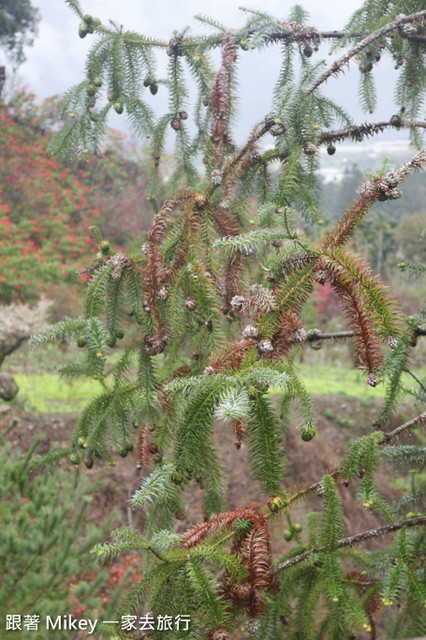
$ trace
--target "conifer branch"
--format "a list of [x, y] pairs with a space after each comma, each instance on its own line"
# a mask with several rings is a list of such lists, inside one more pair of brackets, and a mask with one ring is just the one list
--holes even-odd
[[[304, 44], [308, 41], [319, 42], [323, 39], [341, 39], [348, 36], [347, 32], [343, 30], [327, 30], [321, 31], [313, 27], [303, 27], [299, 24], [295, 22], [280, 21], [281, 30], [271, 30], [267, 36], [267, 44], [283, 42]], [[187, 38], [183, 37], [179, 43], [180, 50], [194, 48], [205, 42], [201, 37], [193, 37]], [[218, 35], [214, 35], [209, 38], [209, 43], [212, 48], [221, 46], [223, 33], [227, 30], [223, 25], [220, 27], [221, 33]], [[164, 41], [157, 40], [148, 42], [153, 46], [165, 48], [169, 47], [170, 43]], [[245, 30], [247, 36], [249, 37], [255, 34], [255, 29], [249, 28]], [[207, 22], [219, 29], [219, 24], [215, 25], [211, 24], [210, 20], [202, 17], [202, 21]], [[141, 41], [134, 38], [128, 40], [135, 43], [139, 43]], [[195, 18], [200, 20], [201, 16], [196, 15]], [[236, 42], [239, 36], [236, 35]]]
[[280, 25], [283, 30], [281, 31], [273, 31], [268, 35], [268, 39], [272, 42], [296, 42], [302, 44], [306, 43], [308, 41], [319, 42], [323, 39], [341, 39], [348, 36], [347, 32], [343, 30], [327, 30], [321, 31], [313, 27], [302, 27], [300, 24], [281, 21]]
[[[350, 32], [343, 30], [327, 30], [321, 31], [313, 27], [302, 27], [298, 23], [281, 21], [283, 30], [275, 30], [268, 33], [267, 38], [268, 44], [280, 42], [291, 43], [305, 44], [310, 41], [316, 44], [321, 42], [321, 40], [340, 40], [349, 36], [356, 37], [360, 34], [356, 32]], [[170, 48], [170, 41], [140, 37], [131, 32], [125, 32], [122, 37], [129, 43], [142, 46], [150, 46], [165, 49]], [[196, 48], [205, 43], [205, 39], [201, 37], [191, 37], [187, 38], [183, 37], [179, 42], [179, 49], [183, 52]], [[421, 42], [425, 41], [426, 37], [420, 34], [402, 34], [407, 40]], [[221, 35], [209, 37], [209, 43], [212, 48], [219, 47], [222, 42], [222, 33]], [[108, 34], [112, 32], [108, 29], [100, 26], [97, 28], [98, 32]], [[247, 37], [255, 34], [255, 29], [246, 29]]]
[[[404, 527], [411, 527], [426, 524], [426, 516], [419, 516], [394, 523], [361, 532], [337, 541], [337, 548], [343, 548], [351, 546], [358, 543], [396, 531]], [[290, 559], [278, 565], [271, 570], [271, 574], [274, 575], [309, 558], [311, 555], [327, 551], [328, 547], [326, 544], [309, 550]]]
[[426, 163], [426, 146], [399, 169], [384, 176], [368, 179], [358, 187], [358, 191], [361, 197], [347, 210], [332, 232], [329, 233], [322, 242], [321, 246], [326, 250], [332, 247], [335, 248], [345, 243], [361, 221], [370, 209], [375, 200], [383, 200], [399, 198], [402, 194], [398, 187], [399, 183], [403, 181], [414, 172], [421, 169]]
[[[340, 340], [345, 340], [354, 336], [354, 332], [350, 330], [346, 331], [332, 332], [323, 332], [319, 329], [311, 329], [306, 332], [306, 336], [300, 337], [296, 339], [290, 339], [291, 342], [299, 345], [307, 342], [314, 349], [321, 349], [321, 342], [329, 340], [331, 341]], [[415, 336], [426, 336], [426, 329], [418, 327], [414, 330]]]
[[[206, 536], [210, 535], [222, 527], [227, 526], [238, 518], [247, 519], [255, 521], [253, 515], [254, 511], [249, 506], [242, 509], [238, 509], [215, 516], [210, 520], [201, 524], [196, 525], [182, 534], [183, 546], [187, 548], [197, 544]], [[295, 501], [313, 491], [317, 491], [322, 487], [323, 479], [322, 479], [304, 488], [299, 490], [287, 499], [279, 497], [267, 500], [269, 512], [263, 516], [267, 521], [278, 512], [286, 508]], [[381, 434], [378, 444], [381, 446], [395, 440], [404, 432], [426, 422], [426, 411], [401, 425], [390, 432]], [[340, 467], [326, 474], [331, 478], [337, 478], [342, 472], [344, 468]], [[226, 537], [221, 539], [221, 543], [236, 535], [236, 530], [226, 531]], [[301, 554], [301, 561], [313, 553], [319, 552], [317, 550], [312, 550], [306, 554]], [[399, 525], [396, 523], [387, 526], [391, 527]], [[360, 536], [364, 536], [365, 532], [356, 535]], [[341, 546], [347, 546], [352, 543], [347, 543]], [[389, 528], [387, 530], [391, 531], [396, 529]], [[327, 549], [325, 546], [319, 550]], [[278, 569], [277, 567], [273, 572], [275, 573]]]
[[318, 140], [319, 144], [337, 142], [339, 142], [345, 139], [349, 139], [357, 141], [361, 138], [371, 136], [382, 132], [387, 128], [391, 127], [400, 128], [426, 128], [426, 121], [414, 120], [406, 120], [397, 115], [393, 115], [389, 120], [363, 124], [345, 128], [337, 131], [324, 132], [320, 134]]
[[312, 329], [306, 332], [306, 337], [298, 341], [299, 344], [308, 343], [311, 348], [318, 350], [322, 347], [322, 342], [329, 340], [333, 341], [336, 340], [344, 340], [349, 338], [353, 338], [354, 332], [350, 330], [349, 331], [331, 332], [323, 332], [318, 329]]
[[[378, 442], [379, 445], [383, 445], [397, 438], [406, 431], [421, 425], [426, 421], [426, 412], [423, 412], [414, 418], [401, 425], [390, 432], [383, 433], [381, 438]], [[322, 479], [313, 483], [308, 486], [297, 491], [283, 502], [283, 508], [286, 508], [296, 500], [304, 496], [313, 491], [321, 490], [320, 489], [322, 485]], [[343, 467], [339, 467], [328, 473], [329, 476], [336, 478], [342, 473]]]
[[338, 296], [348, 321], [354, 330], [355, 360], [359, 368], [368, 373], [367, 380], [370, 385], [375, 387], [378, 381], [376, 375], [383, 362], [383, 358], [380, 348], [380, 343], [377, 335], [374, 329], [373, 321], [370, 315], [362, 297], [357, 289], [352, 282], [345, 282], [334, 273], [334, 277], [331, 282]]
[[411, 22], [418, 19], [426, 16], [426, 10], [425, 10], [406, 16], [401, 15], [393, 21], [387, 24], [370, 34], [359, 42], [339, 59], [334, 62], [326, 71], [317, 78], [304, 90], [307, 95], [312, 93], [324, 82], [330, 77], [337, 74], [342, 71], [342, 67], [346, 64], [357, 54], [376, 40], [381, 38], [388, 33], [398, 28], [399, 25]]
[[[279, 42], [305, 44], [309, 42], [317, 44], [324, 40], [340, 40], [349, 36], [354, 37], [360, 36], [357, 32], [349, 32], [345, 30], [319, 30], [314, 27], [305, 27], [295, 22], [279, 21], [280, 30], [271, 30], [267, 36], [267, 44]], [[179, 42], [182, 49], [195, 47], [202, 43], [202, 38], [184, 38]], [[426, 37], [419, 34], [403, 34], [403, 36], [409, 40], [423, 42]], [[210, 37], [209, 42], [212, 47], [217, 47], [221, 45], [221, 35]], [[162, 41], [152, 41], [152, 46], [163, 47], [168, 47], [170, 43]], [[251, 28], [246, 30], [247, 36], [255, 35], [255, 30]], [[225, 27], [221, 27], [222, 32], [226, 30]]]
[[398, 437], [401, 433], [405, 432], [405, 431], [420, 425], [426, 421], [426, 412], [423, 412], [411, 420], [396, 428], [392, 431], [384, 434], [383, 438], [379, 444], [383, 444], [387, 442], [391, 441]]

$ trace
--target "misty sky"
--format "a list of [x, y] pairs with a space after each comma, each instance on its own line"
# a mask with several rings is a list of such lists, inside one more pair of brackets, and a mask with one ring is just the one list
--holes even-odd
[[[83, 41], [77, 34], [79, 19], [62, 0], [31, 0], [39, 8], [42, 17], [37, 38], [32, 48], [27, 49], [27, 62], [18, 70], [18, 86], [24, 84], [41, 98], [60, 93], [83, 78], [85, 54], [93, 42], [93, 38], [89, 34]], [[245, 16], [239, 9], [242, 0], [215, 0], [205, 3], [188, 0], [82, 0], [83, 11], [98, 17], [105, 23], [111, 18], [128, 28], [149, 35], [168, 39], [173, 30], [190, 25], [195, 32], [209, 32], [209, 28], [192, 19], [198, 13], [216, 18], [227, 26], [237, 28], [243, 24]], [[250, 51], [241, 56], [238, 75], [242, 86], [237, 137], [243, 137], [249, 130], [253, 122], [264, 115], [270, 108], [270, 94], [280, 67], [279, 46], [272, 46], [262, 52]], [[355, 9], [360, 6], [360, 0], [347, 0], [340, 2], [333, 0], [306, 0], [299, 3], [310, 12], [310, 23], [321, 29], [342, 28]], [[343, 76], [328, 81], [326, 91], [329, 96], [345, 106], [357, 121], [366, 121], [369, 117], [358, 107], [357, 90], [359, 74], [356, 70], [356, 65], [352, 64], [352, 71]], [[375, 119], [389, 118], [395, 110], [392, 99], [393, 87], [393, 67], [390, 59], [384, 58], [376, 74], [379, 82], [379, 104]], [[289, 9], [296, 3], [279, 0], [263, 0], [259, 2], [248, 2], [245, 6], [253, 8], [259, 7], [280, 18], [287, 18]], [[162, 110], [166, 110], [167, 101], [165, 88], [161, 87], [154, 104]], [[329, 45], [325, 42], [317, 55], [329, 63], [333, 58], [328, 56]], [[124, 129], [124, 120], [116, 118], [111, 124]], [[396, 132], [389, 132], [384, 135], [395, 137]], [[164, 59], [168, 58], [164, 52], [158, 55]], [[407, 137], [402, 131], [399, 136]]]

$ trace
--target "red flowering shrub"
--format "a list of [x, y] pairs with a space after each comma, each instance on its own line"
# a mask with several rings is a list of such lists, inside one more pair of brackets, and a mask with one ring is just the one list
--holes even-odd
[[123, 139], [116, 133], [110, 148], [97, 158], [66, 167], [65, 162], [48, 156], [46, 151], [50, 131], [55, 125], [53, 100], [47, 101], [40, 107], [36, 106], [33, 95], [21, 90], [6, 104], [0, 104], [0, 260], [2, 267], [0, 278], [0, 302], [8, 304], [12, 301], [33, 302], [44, 292], [56, 299], [62, 314], [72, 315], [74, 305], [69, 302], [76, 299], [74, 290], [81, 280], [75, 272], [87, 262], [88, 252], [96, 252], [96, 244], [89, 233], [89, 226], [95, 224], [119, 246], [125, 243], [147, 227], [151, 216], [146, 197], [146, 173], [139, 163], [123, 158], [126, 151]]
[[337, 309], [339, 308], [339, 299], [335, 291], [329, 282], [325, 282], [323, 286], [318, 289], [316, 298], [317, 302], [316, 308], [317, 324], [323, 326], [333, 318], [336, 316]]
[[0, 105], [0, 260], [3, 266], [0, 281], [0, 299], [4, 304], [16, 300], [31, 301], [36, 299], [52, 285], [71, 287], [78, 281], [75, 271], [81, 261], [87, 260], [87, 252], [96, 250], [94, 241], [88, 236], [88, 227], [94, 214], [85, 205], [89, 188], [75, 179], [72, 171], [60, 165], [57, 160], [48, 157], [46, 153], [47, 134], [40, 127], [34, 115], [31, 96], [20, 92], [8, 105]]

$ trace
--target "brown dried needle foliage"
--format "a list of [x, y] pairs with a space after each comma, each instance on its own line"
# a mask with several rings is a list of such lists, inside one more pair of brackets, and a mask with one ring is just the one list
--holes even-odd
[[383, 357], [380, 342], [374, 328], [370, 315], [365, 307], [361, 296], [352, 283], [339, 281], [338, 277], [334, 276], [331, 281], [333, 287], [336, 291], [346, 316], [351, 327], [354, 332], [355, 358], [357, 366], [368, 374], [367, 381], [371, 386], [376, 386], [378, 381], [376, 375], [383, 363]]
[[212, 219], [214, 225], [220, 237], [233, 236], [238, 236], [241, 232], [241, 228], [236, 219], [235, 216], [228, 214], [224, 211], [219, 208], [213, 208], [213, 207], [209, 209], [209, 213]]
[[381, 177], [367, 180], [359, 187], [358, 191], [361, 197], [347, 210], [332, 232], [328, 234], [321, 244], [322, 249], [328, 249], [332, 247], [337, 247], [345, 243], [368, 212], [375, 200], [383, 200], [399, 198], [402, 194], [398, 187], [399, 183], [403, 181], [410, 175], [416, 171], [420, 170], [426, 163], [426, 149], [422, 149], [418, 154], [396, 171]]
[[222, 41], [222, 65], [215, 75], [211, 96], [211, 107], [212, 117], [211, 138], [214, 148], [214, 154], [216, 166], [220, 166], [222, 162], [222, 145], [229, 148], [230, 144], [229, 135], [229, 120], [231, 103], [230, 98], [230, 86], [232, 74], [234, 70], [237, 57], [237, 46], [234, 40], [232, 29], [223, 34]]
[[142, 422], [138, 432], [137, 442], [136, 449], [136, 460], [137, 468], [140, 469], [149, 465], [150, 461], [149, 440], [148, 422]]
[[378, 275], [373, 276], [371, 267], [361, 258], [341, 248], [333, 247], [328, 250], [326, 255], [322, 256], [320, 263], [323, 269], [337, 277], [341, 283], [353, 283], [362, 293], [364, 302], [373, 317], [377, 310], [376, 306], [379, 300], [381, 304], [380, 314], [383, 326], [380, 333], [383, 338], [400, 335], [402, 322], [401, 313], [397, 300], [389, 296], [388, 287], [383, 283]]
[[222, 530], [229, 530], [232, 524], [239, 520], [246, 520], [252, 523], [251, 529], [234, 533], [230, 552], [239, 558], [247, 571], [246, 577], [239, 582], [226, 573], [223, 579], [220, 589], [232, 607], [233, 605], [243, 606], [251, 616], [256, 616], [265, 611], [265, 603], [261, 594], [261, 590], [272, 590], [276, 588], [276, 584], [270, 573], [272, 558], [270, 536], [266, 520], [258, 507], [247, 506], [214, 516], [210, 521], [196, 525], [182, 535], [182, 546], [187, 549], [197, 545], [204, 539]]
[[252, 339], [245, 339], [238, 342], [227, 345], [214, 355], [212, 357], [209, 361], [208, 373], [217, 373], [228, 370], [239, 370], [242, 362], [250, 349], [256, 346], [256, 341]]
[[271, 357], [275, 360], [281, 360], [283, 356], [287, 355], [292, 347], [294, 346], [296, 332], [301, 329], [302, 323], [301, 319], [297, 314], [290, 311], [283, 311], [281, 315], [280, 326], [273, 336], [271, 341], [274, 350]]

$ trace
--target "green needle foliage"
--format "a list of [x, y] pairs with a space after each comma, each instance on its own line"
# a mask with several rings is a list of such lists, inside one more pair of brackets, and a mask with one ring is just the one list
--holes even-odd
[[[385, 430], [397, 403], [403, 399], [411, 351], [423, 333], [424, 312], [406, 320], [384, 285], [349, 247], [352, 236], [375, 202], [402, 197], [401, 184], [426, 163], [425, 149], [396, 171], [366, 177], [351, 205], [317, 243], [300, 235], [297, 228], [304, 219], [319, 223], [319, 150], [324, 144], [332, 155], [338, 142], [362, 140], [387, 128], [407, 128], [419, 150], [423, 122], [418, 120], [426, 77], [422, 46], [426, 13], [422, 1], [365, 1], [343, 31], [321, 32], [310, 26], [307, 13], [297, 5], [284, 20], [260, 11], [245, 10], [246, 23], [237, 31], [198, 15], [197, 20], [213, 29], [209, 35], [195, 35], [188, 29], [175, 32], [167, 43], [84, 14], [76, 0], [67, 1], [81, 21], [78, 35], [93, 38], [82, 82], [67, 92], [59, 110], [65, 124], [52, 140], [52, 152], [87, 157], [101, 146], [109, 112], [125, 113], [136, 133], [150, 139], [154, 168], [148, 196], [155, 208], [152, 225], [133, 256], [120, 253], [93, 228], [100, 252], [84, 271], [90, 277], [82, 318], [64, 322], [32, 340], [34, 345], [58, 339], [77, 343], [82, 355], [60, 371], [64, 377], [86, 376], [99, 382], [99, 390], [81, 414], [71, 440], [70, 462], [92, 467], [97, 458], [111, 458], [115, 449], [124, 457], [136, 445], [139, 469], [155, 465], [131, 500], [148, 514], [145, 534], [129, 529], [116, 531], [111, 541], [94, 548], [99, 559], [145, 549], [152, 562], [140, 583], [134, 585], [121, 606], [121, 614], [171, 613], [191, 615], [190, 637], [223, 640], [243, 624], [257, 639], [349, 639], [362, 630], [374, 639], [380, 607], [397, 603], [401, 608], [386, 619], [392, 639], [423, 634], [420, 562], [423, 518], [417, 510], [423, 491], [416, 485], [396, 504], [389, 506], [377, 487], [376, 473], [380, 463], [415, 465], [421, 458], [420, 449], [394, 444]], [[305, 332], [300, 312], [316, 287], [327, 283], [336, 291], [352, 334], [356, 363], [372, 387], [384, 380], [387, 395], [374, 432], [352, 443], [340, 467], [305, 488], [286, 486], [286, 428], [295, 407], [301, 416], [300, 439], [310, 442], [316, 433], [314, 405], [293, 364], [297, 349], [322, 346], [321, 331]], [[239, 57], [276, 46], [283, 62], [271, 98], [270, 110], [240, 145], [234, 136], [239, 90], [237, 79]], [[372, 70], [380, 73], [382, 55], [390, 55], [398, 71], [395, 92], [398, 109], [387, 121], [357, 125], [343, 107], [324, 96], [324, 82], [339, 76], [353, 59], [360, 65], [360, 105], [372, 114], [377, 99]], [[226, 474], [213, 433], [218, 420], [234, 431], [237, 451], [246, 440], [251, 477], [265, 498], [264, 507], [241, 505], [229, 511], [224, 496]], [[357, 484], [361, 508], [375, 509], [384, 526], [346, 539], [337, 478]], [[275, 569], [270, 542], [269, 520], [285, 510], [290, 527], [284, 537], [296, 541]], [[196, 482], [204, 493], [204, 520], [180, 535], [173, 532], [177, 521], [184, 519], [185, 498]], [[322, 512], [310, 514], [307, 536], [290, 521], [293, 502], [314, 490], [324, 498]], [[175, 141], [175, 163], [164, 204], [157, 206], [166, 133]], [[399, 532], [382, 551], [357, 551], [352, 545], [392, 531]], [[425, 384], [412, 373], [416, 406], [424, 402]], [[159, 114], [154, 107], [157, 92], [168, 93], [167, 113]], [[331, 42], [331, 63], [310, 56]], [[282, 419], [267, 392], [279, 388]], [[168, 56], [166, 77], [160, 77], [158, 56]], [[425, 423], [424, 413], [397, 432]], [[169, 637], [182, 638], [174, 628]]]
[[[71, 473], [55, 467], [55, 462], [66, 455], [67, 451], [53, 449], [42, 457], [34, 454], [41, 441], [37, 439], [25, 456], [10, 443], [2, 441], [0, 453], [0, 513], [2, 525], [2, 533], [0, 539], [0, 565], [2, 578], [0, 585], [0, 614], [4, 631], [7, 613], [22, 616], [19, 636], [25, 639], [38, 635], [36, 631], [26, 630], [24, 624], [26, 614], [39, 616], [40, 633], [44, 627], [47, 614], [53, 619], [66, 613], [77, 616], [85, 611], [89, 614], [101, 606], [100, 592], [105, 585], [108, 575], [107, 571], [99, 572], [88, 551], [104, 537], [111, 524], [111, 512], [100, 526], [87, 523], [86, 516], [97, 487], [89, 487], [85, 479], [76, 472]], [[117, 606], [121, 589], [112, 592], [111, 602], [104, 613], [109, 616]], [[55, 634], [61, 640], [68, 636], [68, 632], [56, 629]]]

